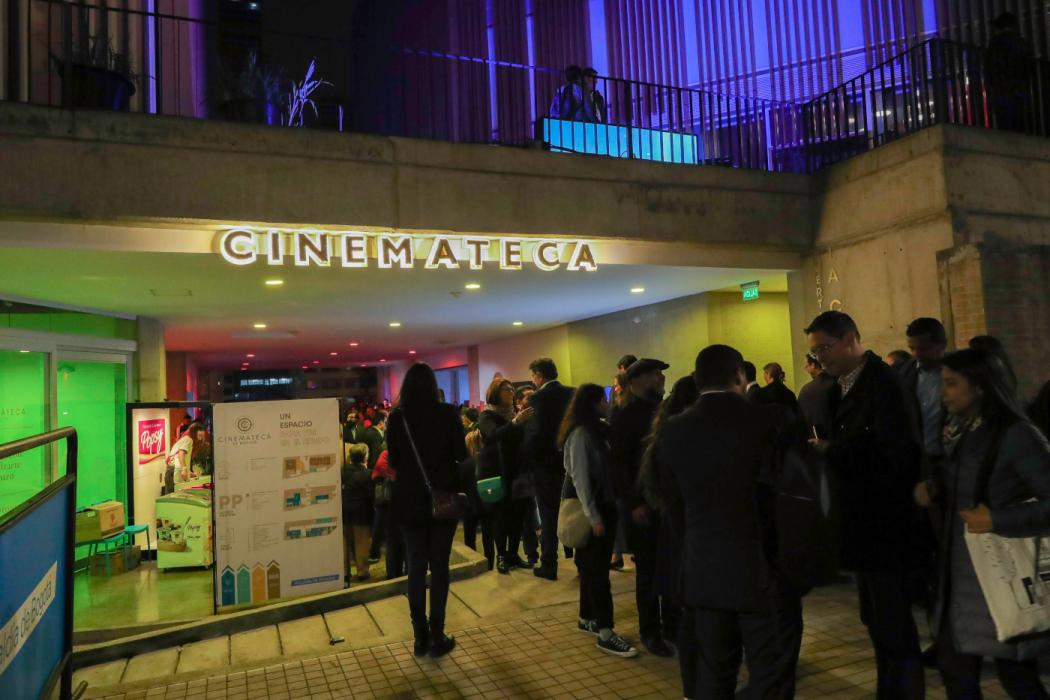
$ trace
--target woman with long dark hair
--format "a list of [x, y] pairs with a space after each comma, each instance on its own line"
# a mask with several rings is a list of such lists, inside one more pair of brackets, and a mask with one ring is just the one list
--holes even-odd
[[591, 526], [591, 537], [585, 546], [575, 549], [575, 559], [580, 579], [579, 631], [598, 636], [597, 647], [605, 653], [626, 658], [637, 656], [637, 651], [613, 630], [613, 607], [609, 569], [618, 518], [614, 483], [605, 420], [609, 411], [604, 388], [594, 384], [583, 384], [576, 391], [568, 407], [559, 432], [558, 444], [563, 449], [566, 474], [563, 497], [577, 497]]
[[[407, 558], [409, 607], [415, 636], [415, 654], [439, 657], [449, 652], [455, 645], [454, 639], [444, 633], [445, 612], [449, 588], [449, 558], [457, 523], [433, 518], [432, 491], [459, 492], [457, 465], [467, 456], [461, 420], [455, 407], [440, 402], [437, 382], [433, 370], [423, 362], [411, 366], [404, 377], [397, 406], [389, 416], [387, 438], [390, 466], [398, 473], [390, 504], [391, 515], [398, 523], [403, 534]], [[426, 611], [426, 579], [428, 568], [431, 574], [430, 613], [428, 622]]]
[[685, 698], [693, 697], [696, 679], [697, 645], [694, 625], [688, 609], [684, 606], [681, 585], [682, 540], [685, 529], [684, 508], [680, 492], [670, 475], [657, 461], [655, 448], [663, 427], [669, 419], [695, 405], [699, 398], [699, 391], [694, 376], [688, 375], [676, 381], [669, 395], [662, 403], [653, 422], [638, 477], [638, 485], [649, 507], [660, 515], [660, 530], [658, 534], [656, 581], [657, 591], [678, 606], [682, 612], [677, 638], [679, 664]]
[[[1000, 643], [965, 541], [964, 533], [994, 533], [1003, 537], [1027, 538], [1050, 535], [1050, 449], [1045, 439], [1023, 414], [1008, 372], [1000, 359], [981, 350], [965, 349], [945, 356], [942, 362], [942, 398], [950, 417], [944, 435], [946, 461], [937, 481], [918, 485], [915, 499], [923, 506], [935, 501], [942, 505], [944, 516], [938, 591], [931, 628], [938, 636], [938, 665], [950, 699], [981, 698], [980, 675], [983, 657], [994, 657], [1001, 684], [1012, 698], [1036, 699], [1049, 697], [1039, 680], [1037, 657], [1050, 652], [1050, 636], [1041, 635]], [[991, 467], [986, 489], [979, 485], [980, 473]]]
[[486, 476], [502, 476], [504, 491], [503, 501], [494, 505], [494, 533], [497, 558], [496, 568], [500, 574], [508, 574], [512, 568], [533, 568], [520, 558], [518, 551], [527, 509], [531, 499], [514, 497], [514, 482], [522, 476], [520, 469], [521, 458], [520, 454], [524, 436], [523, 425], [534, 413], [529, 407], [515, 413], [515, 391], [511, 382], [499, 376], [491, 384], [486, 393], [486, 408], [480, 415], [478, 423], [483, 446], [479, 456], [480, 472]]

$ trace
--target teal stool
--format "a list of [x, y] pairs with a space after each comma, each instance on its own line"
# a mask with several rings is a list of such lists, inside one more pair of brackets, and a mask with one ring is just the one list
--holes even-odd
[[149, 524], [136, 524], [126, 526], [123, 533], [128, 536], [128, 544], [134, 547], [134, 537], [138, 534], [145, 533], [147, 538], [147, 551], [152, 550], [151, 543]]

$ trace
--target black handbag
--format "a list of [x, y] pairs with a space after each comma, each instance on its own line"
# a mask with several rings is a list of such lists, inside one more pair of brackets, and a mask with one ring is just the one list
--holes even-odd
[[460, 520], [466, 511], [468, 503], [466, 494], [440, 490], [434, 490], [413, 438], [403, 411], [401, 417], [409, 442], [425, 484], [431, 497], [431, 514], [434, 520], [455, 522]]

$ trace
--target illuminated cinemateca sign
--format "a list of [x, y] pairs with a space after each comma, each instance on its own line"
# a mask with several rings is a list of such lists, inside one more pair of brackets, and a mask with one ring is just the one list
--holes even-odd
[[308, 230], [260, 230], [249, 228], [235, 228], [220, 232], [217, 243], [218, 252], [231, 264], [242, 266], [263, 262], [274, 267], [290, 263], [300, 267], [320, 267], [369, 268], [372, 264], [385, 269], [410, 269], [420, 265], [426, 269], [461, 269], [480, 270], [486, 262], [498, 263], [501, 270], [519, 270], [528, 264], [542, 270], [596, 271], [598, 267], [592, 242], [505, 237], [430, 235], [391, 233], [335, 232]]

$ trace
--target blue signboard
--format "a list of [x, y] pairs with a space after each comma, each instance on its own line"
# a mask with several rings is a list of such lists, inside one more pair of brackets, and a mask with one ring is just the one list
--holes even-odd
[[602, 155], [672, 163], [697, 164], [700, 158], [698, 138], [695, 134], [666, 131], [650, 128], [628, 127], [618, 125], [543, 118], [543, 140], [550, 145], [551, 150]]
[[71, 544], [69, 522], [73, 512], [75, 477], [67, 476], [41, 492], [22, 508], [12, 511], [4, 522], [0, 523], [0, 694], [5, 698], [39, 698], [54, 686], [71, 647], [70, 630], [66, 616], [70, 616]]

